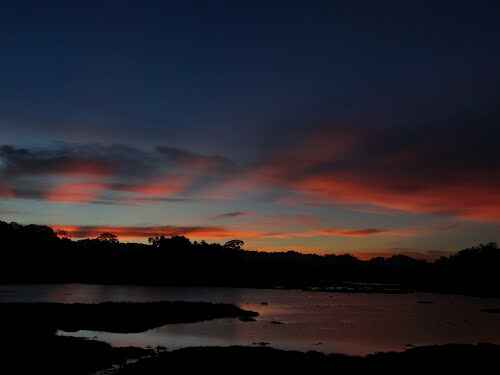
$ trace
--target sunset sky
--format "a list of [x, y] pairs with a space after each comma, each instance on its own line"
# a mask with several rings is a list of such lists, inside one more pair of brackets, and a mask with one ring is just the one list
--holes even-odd
[[351, 252], [363, 256], [402, 253], [430, 258], [482, 242], [500, 241], [500, 6], [497, 1], [462, 2], [454, 1], [237, 1], [171, 1], [120, 1], [82, 2], [20, 1], [0, 6], [0, 220], [44, 224], [68, 231], [74, 238], [94, 236], [103, 231], [115, 232], [123, 241], [146, 241], [148, 236], [182, 234], [194, 240], [224, 242], [235, 237], [244, 240], [248, 249], [338, 253]]

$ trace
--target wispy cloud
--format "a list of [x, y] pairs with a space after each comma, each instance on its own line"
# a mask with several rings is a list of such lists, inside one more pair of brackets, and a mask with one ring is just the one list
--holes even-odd
[[212, 217], [213, 220], [221, 220], [235, 218], [251, 215], [253, 213], [246, 211], [232, 211], [234, 212], [229, 212], [220, 214], [213, 216]]
[[110, 232], [115, 234], [122, 239], [142, 239], [157, 236], [186, 236], [196, 239], [214, 239], [237, 238], [250, 238], [257, 237], [258, 233], [250, 231], [238, 230], [233, 230], [221, 227], [205, 226], [84, 226], [62, 225], [52, 225], [53, 229], [58, 232], [64, 232], [71, 237], [76, 238], [86, 238], [95, 237], [99, 234], [105, 232]]
[[374, 236], [384, 235], [387, 236], [413, 236], [420, 232], [416, 231], [418, 230], [405, 228], [401, 229], [375, 228], [363, 228], [359, 229], [353, 228], [318, 228], [320, 229], [315, 229], [299, 231], [292, 231], [272, 232], [264, 234], [265, 237], [272, 238], [286, 239], [291, 238], [300, 238], [323, 237], [345, 237], [350, 238]]
[[260, 231], [242, 228], [214, 226], [176, 226], [172, 225], [160, 226], [88, 226], [66, 225], [52, 225], [52, 228], [57, 231], [63, 231], [71, 237], [78, 238], [94, 237], [103, 232], [111, 232], [124, 239], [137, 239], [163, 235], [164, 236], [170, 236], [181, 235], [196, 239], [215, 239], [232, 238], [255, 239], [281, 239], [300, 238], [323, 237], [361, 237], [381, 235], [396, 236], [409, 236], [414, 235], [415, 231], [400, 229], [385, 229], [371, 228], [361, 229], [339, 228], [327, 228], [294, 232], [288, 231], [272, 232]]
[[480, 221], [500, 221], [500, 159], [495, 141], [500, 135], [500, 130], [496, 124], [500, 116], [492, 116], [481, 123], [420, 127], [324, 127], [312, 130], [310, 137], [276, 150], [264, 160], [250, 167], [243, 173], [219, 187], [219, 195], [230, 194], [243, 196], [253, 189], [278, 190], [277, 201], [299, 204], [312, 203], [317, 205], [330, 203], [357, 206], [363, 205], [412, 213], [439, 214]]
[[146, 203], [150, 200], [159, 199], [181, 198], [190, 195], [202, 186], [216, 181], [235, 168], [234, 163], [220, 156], [203, 155], [184, 150], [164, 146], [148, 151], [121, 145], [106, 146], [97, 144], [60, 144], [55, 146], [24, 148], [6, 145], [0, 147], [0, 197], [23, 198], [43, 200], [54, 202], [79, 203], [118, 202], [125, 204], [132, 203]]
[[[273, 203], [294, 202], [298, 205], [314, 204], [319, 205], [339, 204], [351, 207], [366, 207], [418, 214], [445, 215], [474, 221], [500, 221], [500, 162], [496, 142], [500, 135], [498, 113], [489, 116], [464, 118], [461, 123], [422, 127], [413, 126], [385, 127], [363, 126], [324, 126], [311, 129], [308, 137], [291, 140], [268, 151], [257, 161], [240, 165], [220, 155], [206, 155], [162, 145], [148, 151], [121, 145], [70, 144], [41, 148], [0, 147], [0, 196], [4, 198], [27, 198], [58, 202], [103, 202], [123, 204], [143, 204], [163, 201], [241, 199]], [[243, 210], [215, 215], [214, 220], [245, 217]]]

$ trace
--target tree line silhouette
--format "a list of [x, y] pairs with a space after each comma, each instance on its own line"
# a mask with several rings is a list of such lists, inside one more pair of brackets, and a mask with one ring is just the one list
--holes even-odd
[[368, 283], [396, 284], [403, 290], [413, 290], [491, 296], [500, 296], [496, 275], [500, 265], [500, 250], [495, 242], [466, 249], [432, 262], [401, 255], [396, 255], [386, 258], [379, 257], [368, 260], [361, 260], [351, 255], [326, 255], [304, 254], [295, 251], [279, 252], [261, 252], [242, 249], [243, 241], [232, 240], [222, 244], [192, 241], [182, 236], [149, 238], [149, 244], [135, 243], [121, 243], [113, 233], [102, 233], [95, 239], [72, 240], [63, 234], [59, 234], [47, 226], [0, 222], [0, 283], [66, 283], [70, 282], [116, 284], [195, 285], [241, 287], [327, 288], [334, 285]]

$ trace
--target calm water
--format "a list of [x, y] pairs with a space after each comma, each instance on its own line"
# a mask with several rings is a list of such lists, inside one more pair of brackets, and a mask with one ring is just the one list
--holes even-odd
[[500, 299], [484, 299], [460, 296], [424, 294], [390, 295], [374, 294], [346, 294], [281, 290], [232, 289], [226, 288], [187, 288], [81, 285], [71, 284], [56, 286], [0, 286], [0, 301], [43, 301], [71, 303], [77, 302], [130, 301], [138, 302], [168, 300], [201, 301], [232, 303], [261, 314], [256, 322], [243, 322], [233, 319], [223, 319], [210, 322], [170, 325], [138, 334], [113, 334], [85, 331], [80, 331], [75, 335], [97, 338], [117, 346], [164, 346], [170, 349], [188, 346], [211, 345], [253, 345], [257, 343], [266, 342], [277, 348], [361, 354], [379, 351], [402, 350], [411, 345], [488, 342], [500, 343], [500, 315], [481, 312], [482, 308], [500, 308]]

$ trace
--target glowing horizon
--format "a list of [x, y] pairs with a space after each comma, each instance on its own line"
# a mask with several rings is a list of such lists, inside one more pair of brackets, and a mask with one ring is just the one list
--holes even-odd
[[[397, 5], [388, 10], [368, 3], [364, 8], [367, 14], [348, 5], [326, 3], [313, 7], [250, 6], [243, 12], [233, 7], [209, 7], [202, 13], [185, 4], [132, 9], [104, 4], [99, 11], [85, 6], [40, 9], [36, 21], [19, 12], [3, 15], [5, 27], [11, 37], [5, 46], [0, 71], [4, 72], [0, 105], [0, 220], [68, 227], [74, 236], [109, 228], [123, 240], [144, 240], [150, 233], [180, 233], [196, 239], [216, 240], [242, 238], [249, 248], [330, 253], [389, 254], [399, 252], [426, 254], [454, 251], [484, 242], [500, 242], [500, 178], [498, 89], [500, 53], [493, 47], [500, 36], [497, 14], [486, 7], [444, 7], [443, 14], [452, 14], [454, 21], [415, 4], [411, 13]], [[380, 23], [375, 19], [389, 15], [392, 22]], [[484, 27], [473, 27], [472, 18]]]

